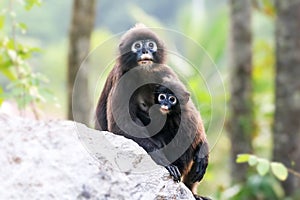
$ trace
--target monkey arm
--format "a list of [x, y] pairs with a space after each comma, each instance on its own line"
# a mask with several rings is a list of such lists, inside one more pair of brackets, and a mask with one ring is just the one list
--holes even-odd
[[149, 152], [149, 154], [151, 157], [155, 162], [157, 164], [165, 167], [173, 178], [174, 181], [179, 182], [181, 179], [181, 174], [179, 169], [176, 165], [170, 164], [169, 160], [166, 157], [159, 149], [154, 150], [156, 151]]
[[170, 162], [165, 155], [160, 149], [163, 147], [163, 143], [159, 140], [154, 140], [156, 139], [149, 137], [151, 138], [139, 138], [139, 141], [137, 141], [138, 144], [144, 148], [154, 161], [157, 164], [165, 167], [173, 178], [174, 181], [179, 182], [181, 179], [181, 174], [179, 168], [175, 165], [171, 164]]
[[157, 164], [163, 166], [168, 170], [174, 181], [179, 182], [181, 178], [181, 174], [177, 166], [171, 164], [165, 155], [165, 154], [159, 149], [163, 147], [163, 143], [159, 140], [149, 137], [150, 138], [144, 138], [128, 137], [133, 140], [147, 152], [154, 161]]
[[99, 130], [106, 131], [108, 130], [107, 115], [107, 99], [112, 88], [114, 77], [114, 71], [111, 71], [107, 79], [98, 102], [96, 110], [96, 116], [95, 129]]
[[191, 174], [191, 178], [192, 182], [196, 182], [201, 181], [206, 171], [206, 169], [208, 165], [208, 157], [209, 151], [207, 142], [205, 142], [199, 144], [194, 154], [194, 161], [190, 172]]

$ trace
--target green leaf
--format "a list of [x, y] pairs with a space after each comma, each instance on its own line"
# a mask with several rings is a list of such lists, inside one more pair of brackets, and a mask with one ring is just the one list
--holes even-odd
[[250, 155], [248, 162], [250, 166], [253, 166], [257, 164], [258, 160], [258, 158], [256, 156], [252, 155]]
[[1, 13], [0, 18], [0, 29], [3, 29], [5, 22], [5, 15], [2, 15]]
[[279, 180], [283, 181], [287, 179], [288, 175], [288, 171], [286, 167], [281, 163], [276, 162], [272, 162], [271, 165], [271, 169], [273, 173]]
[[41, 5], [42, 1], [40, 0], [25, 0], [25, 9], [28, 10], [32, 9], [32, 7], [36, 5], [39, 6]]
[[8, 78], [8, 79], [12, 81], [17, 79], [17, 75], [10, 69], [8, 68], [4, 68], [0, 70], [2, 74]]
[[0, 87], [0, 106], [1, 106], [4, 100], [3, 93], [3, 89], [4, 88]]
[[260, 175], [263, 176], [268, 172], [269, 172], [270, 166], [270, 162], [268, 160], [264, 159], [258, 159], [257, 170]]
[[24, 23], [17, 23], [17, 27], [20, 28], [22, 33], [25, 34], [27, 31], [27, 25]]
[[12, 66], [13, 66], [13, 64], [8, 54], [6, 53], [4, 53], [0, 52], [0, 73], [3, 69], [7, 69]]
[[250, 155], [248, 154], [238, 154], [237, 157], [236, 162], [239, 163], [243, 163], [248, 162], [248, 161], [250, 157]]
[[3, 43], [6, 50], [14, 49], [15, 47], [15, 41], [14, 40], [7, 37], [6, 39], [5, 37], [5, 42]]

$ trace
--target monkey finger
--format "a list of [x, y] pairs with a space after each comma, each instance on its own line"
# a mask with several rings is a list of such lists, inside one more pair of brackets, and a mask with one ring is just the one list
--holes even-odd
[[174, 181], [179, 182], [181, 177], [181, 174], [177, 166], [173, 165], [168, 165], [170, 166], [166, 166], [166, 168], [169, 172], [171, 176], [172, 176]]

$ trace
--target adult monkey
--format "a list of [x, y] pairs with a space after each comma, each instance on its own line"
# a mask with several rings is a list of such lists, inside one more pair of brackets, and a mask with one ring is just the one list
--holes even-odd
[[[155, 84], [164, 84], [167, 80], [171, 80], [181, 86], [181, 83], [177, 76], [168, 66], [164, 65], [165, 57], [164, 44], [154, 33], [142, 25], [138, 25], [130, 30], [121, 38], [121, 42], [119, 46], [119, 56], [115, 65], [108, 77], [98, 103], [96, 111], [96, 121], [95, 128], [101, 130], [107, 130], [116, 134], [132, 139], [145, 149], [157, 164], [164, 165], [175, 181], [180, 181], [182, 177], [184, 182], [194, 194], [197, 199], [206, 199], [196, 195], [196, 182], [201, 180], [205, 172], [207, 165], [208, 151], [206, 139], [202, 140], [205, 136], [204, 129], [199, 132], [200, 135], [192, 133], [190, 138], [185, 136], [183, 130], [181, 136], [175, 142], [182, 141], [181, 143], [177, 145], [173, 143], [173, 147], [180, 145], [184, 147], [178, 148], [176, 156], [184, 158], [180, 164], [183, 166], [176, 166], [173, 162], [178, 158], [168, 158], [167, 153], [160, 150], [166, 146], [164, 139], [155, 137], [154, 134], [160, 131], [166, 121], [166, 116], [159, 114], [155, 117], [151, 116], [151, 112], [150, 108], [155, 104], [155, 97], [152, 92], [155, 92]], [[151, 126], [145, 128], [145, 119]], [[203, 158], [202, 146], [205, 147], [205, 154]], [[180, 96], [180, 93], [175, 93], [176, 97]], [[169, 138], [177, 132], [173, 131]], [[196, 121], [202, 126], [202, 121]], [[188, 138], [183, 143], [182, 138]], [[186, 102], [190, 98], [188, 93]], [[155, 130], [155, 126], [159, 128], [159, 130]], [[172, 137], [168, 140], [172, 143]], [[178, 91], [185, 90], [185, 87]], [[137, 89], [142, 86], [142, 90]], [[183, 127], [188, 129], [188, 125]], [[166, 150], [170, 153], [170, 148]], [[184, 104], [184, 101], [178, 103]], [[190, 176], [190, 179], [185, 178]]]
[[107, 79], [103, 90], [99, 99], [98, 104], [96, 110], [96, 119], [95, 128], [99, 130], [108, 130], [107, 115], [107, 104], [108, 98], [112, 88], [116, 85], [122, 76], [131, 69], [138, 66], [144, 67], [148, 67], [155, 63], [161, 64], [165, 63], [165, 55], [164, 46], [163, 42], [159, 39], [157, 35], [151, 31], [142, 24], [137, 24], [136, 26], [124, 34], [119, 45], [119, 56], [113, 69], [109, 74]]

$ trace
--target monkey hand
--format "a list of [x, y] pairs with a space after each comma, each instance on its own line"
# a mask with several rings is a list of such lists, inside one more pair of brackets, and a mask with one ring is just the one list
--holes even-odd
[[208, 165], [208, 152], [209, 152], [207, 143], [203, 143], [199, 144], [197, 149], [195, 152], [193, 160], [194, 161], [190, 172], [192, 174], [191, 178], [192, 182], [197, 182], [201, 181], [206, 171], [206, 169]]
[[179, 182], [181, 178], [181, 174], [177, 166], [171, 164], [170, 165], [168, 160], [162, 152], [158, 150], [154, 150], [156, 151], [149, 152], [149, 154], [151, 157], [156, 163], [157, 164], [163, 166], [168, 170], [170, 174], [173, 178], [174, 181]]
[[209, 157], [205, 156], [202, 158], [197, 157], [195, 156], [193, 165], [192, 166], [191, 171], [193, 174], [192, 178], [192, 182], [196, 182], [201, 181], [206, 171], [206, 170], [208, 163], [208, 158]]
[[169, 165], [165, 167], [169, 172], [171, 176], [172, 176], [174, 181], [179, 182], [181, 178], [181, 174], [177, 166], [170, 164], [172, 165]]

